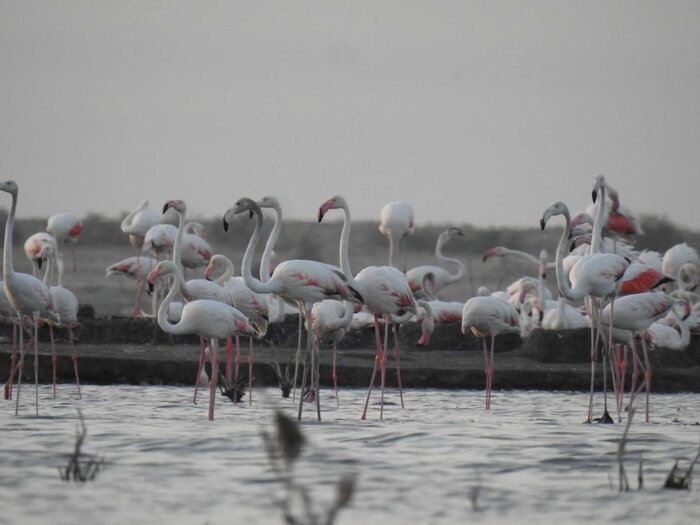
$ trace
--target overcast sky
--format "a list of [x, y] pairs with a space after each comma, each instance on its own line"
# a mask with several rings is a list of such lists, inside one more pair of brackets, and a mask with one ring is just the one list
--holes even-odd
[[218, 217], [241, 196], [277, 195], [289, 217], [314, 219], [316, 208], [332, 194], [344, 194], [357, 218], [376, 219], [384, 202], [403, 199], [413, 204], [417, 221], [536, 226], [543, 210], [554, 200], [564, 200], [574, 212], [588, 205], [593, 176], [603, 172], [620, 193], [622, 202], [637, 212], [663, 214], [685, 227], [700, 228], [700, 3], [696, 1], [436, 1], [174, 1], [0, 1], [0, 179], [15, 179], [20, 185], [19, 217], [37, 217], [68, 210], [81, 216], [94, 210], [114, 217], [148, 197], [157, 209], [169, 198], [184, 198], [193, 214]]

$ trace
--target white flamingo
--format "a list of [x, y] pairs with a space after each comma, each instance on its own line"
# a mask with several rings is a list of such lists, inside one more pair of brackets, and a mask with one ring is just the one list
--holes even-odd
[[405, 238], [413, 234], [415, 229], [414, 214], [412, 206], [408, 203], [401, 201], [393, 201], [384, 205], [381, 211], [380, 216], [379, 231], [389, 239], [389, 266], [395, 266], [395, 256], [400, 244], [404, 244], [403, 249], [404, 254], [403, 259], [403, 268], [405, 274], [406, 264], [405, 259], [406, 255]]
[[[464, 263], [458, 259], [445, 256], [442, 252], [443, 247], [449, 240], [455, 236], [463, 236], [462, 230], [455, 228], [450, 228], [440, 234], [437, 241], [435, 249], [435, 255], [438, 260], [456, 265], [457, 271], [454, 275], [441, 266], [433, 265], [423, 265], [409, 269], [406, 274], [410, 286], [416, 298], [423, 298], [436, 299], [435, 295], [443, 288], [448, 285], [457, 282], [463, 278], [466, 269]], [[433, 289], [429, 290], [423, 289], [423, 277], [429, 273], [433, 275], [432, 282]]]

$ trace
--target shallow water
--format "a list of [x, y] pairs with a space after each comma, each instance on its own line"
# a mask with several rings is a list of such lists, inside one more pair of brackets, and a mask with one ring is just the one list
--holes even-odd
[[[384, 422], [380, 422], [378, 406], [372, 405], [366, 422], [359, 419], [365, 394], [364, 390], [341, 390], [339, 409], [330, 390], [322, 392], [323, 422], [312, 421], [312, 411], [307, 409], [302, 429], [309, 441], [297, 466], [299, 480], [310, 487], [317, 506], [327, 504], [333, 497], [333, 482], [344, 473], [357, 473], [357, 489], [350, 507], [341, 512], [336, 524], [473, 523], [553, 523], [610, 522], [622, 519], [635, 523], [689, 523], [700, 515], [699, 487], [690, 491], [670, 491], [661, 488], [675, 458], [694, 457], [700, 437], [700, 405], [696, 394], [653, 395], [651, 423], [644, 423], [640, 412], [630, 430], [627, 467], [631, 485], [636, 488], [638, 457], [643, 456], [645, 489], [622, 494], [617, 491], [616, 448], [624, 425], [583, 425], [587, 403], [585, 393], [495, 392], [490, 413], [483, 410], [483, 392], [420, 390], [406, 392], [406, 408], [401, 410], [395, 390], [388, 393]], [[33, 416], [31, 389], [24, 390], [21, 416], [14, 416], [14, 402], [0, 401], [0, 524], [149, 523], [188, 524], [283, 523], [279, 505], [284, 490], [270, 467], [262, 445], [260, 429], [271, 429], [275, 407], [295, 417], [296, 408], [275, 389], [255, 389], [253, 406], [218, 400], [215, 422], [208, 422], [206, 400], [191, 404], [192, 388], [143, 386], [83, 386], [83, 401], [78, 401], [71, 385], [60, 385], [57, 401], [49, 400], [49, 387], [41, 386], [41, 417]], [[89, 433], [83, 451], [102, 455], [108, 462], [95, 481], [84, 483], [63, 482], [57, 474], [73, 447], [80, 407]], [[476, 510], [469, 496], [477, 489]]]

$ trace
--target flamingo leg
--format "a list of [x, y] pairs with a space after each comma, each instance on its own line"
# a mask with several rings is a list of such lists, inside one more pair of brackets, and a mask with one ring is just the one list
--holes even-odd
[[232, 373], [233, 346], [232, 339], [230, 336], [226, 338], [226, 350], [225, 373], [225, 379], [226, 383], [230, 385]]
[[[307, 321], [307, 327], [306, 331], [307, 337], [307, 346], [304, 358], [302, 378], [300, 389], [300, 397], [298, 415], [298, 420], [301, 420], [303, 409], [303, 405], [305, 398], [304, 392], [307, 379], [309, 380], [310, 388], [310, 395], [314, 394], [314, 355], [312, 344], [312, 330], [309, 330], [310, 323], [308, 314], [309, 310], [304, 305], [304, 309], [300, 309], [300, 316], [304, 316]], [[312, 363], [308, 363], [310, 359]]]
[[495, 336], [491, 334], [491, 344], [490, 355], [489, 368], [488, 405], [488, 409], [492, 408], [491, 407], [491, 403], [493, 384], [493, 375], [495, 364], [494, 356], [495, 342]]
[[609, 329], [607, 345], [604, 346], [603, 351], [603, 374], [604, 396], [604, 412], [600, 422], [605, 423], [613, 423], [613, 420], [609, 414], [607, 406], [607, 362], [609, 358], [609, 353], [613, 346], [612, 340], [613, 322], [614, 296], [612, 296], [610, 304]]
[[218, 343], [218, 339], [210, 339], [210, 357], [211, 369], [212, 369], [209, 387], [210, 389], [209, 412], [208, 418], [210, 421], [214, 419], [214, 412], [218, 381], [219, 356]]
[[634, 344], [634, 336], [633, 339], [632, 354], [633, 368], [631, 381], [630, 396], [630, 400], [628, 408], [628, 418], [631, 411], [636, 395], [636, 391], [638, 375], [638, 364], [639, 360], [636, 348]]
[[16, 352], [17, 325], [16, 321], [12, 321], [13, 330], [12, 341], [12, 350], [10, 359], [11, 363], [10, 370], [10, 375], [5, 385], [4, 390], [4, 397], [7, 401], [12, 399], [13, 382], [15, 370], [16, 360], [17, 359]]
[[141, 297], [143, 286], [142, 280], [137, 278], [136, 287], [136, 294], [135, 305], [133, 311], [133, 317], [139, 317], [141, 311], [140, 308]]
[[[235, 346], [234, 369], [233, 381], [234, 385], [238, 385], [238, 380], [240, 365], [241, 356], [240, 347], [240, 337], [237, 335], [235, 335]], [[234, 396], [234, 404], [237, 404], [236, 396]]]
[[53, 395], [53, 399], [57, 398], [56, 397], [56, 379], [57, 357], [53, 329], [53, 328], [49, 323], [50, 345], [51, 343], [52, 356], [51, 360], [52, 364], [52, 368], [53, 390], [52, 388]]
[[334, 386], [336, 401], [338, 408], [339, 406], [338, 388], [337, 384], [336, 361], [336, 343], [337, 342], [333, 341], [332, 367], [332, 378]]
[[396, 364], [397, 377], [398, 381], [399, 392], [401, 405], [401, 408], [405, 408], [403, 396], [402, 384], [400, 366], [400, 351], [399, 340], [398, 335], [399, 325], [393, 324], [392, 328], [394, 336], [394, 342], [395, 344], [393, 356]]
[[652, 368], [650, 363], [647, 349], [643, 333], [641, 339], [642, 344], [644, 359], [645, 370], [644, 371], [644, 381], [646, 392], [646, 422], [649, 422], [649, 409], [650, 391], [652, 375]]
[[76, 384], [79, 398], [80, 400], [82, 398], [81, 394], [79, 378], [78, 369], [78, 361], [77, 354], [74, 342], [73, 327], [71, 323], [68, 326], [69, 339], [69, 343], [71, 347], [71, 357], [73, 364], [74, 371], [76, 380]]
[[363, 412], [361, 416], [361, 420], [365, 420], [369, 402], [372, 390], [376, 375], [377, 367], [381, 360], [383, 351], [382, 351], [380, 334], [379, 329], [379, 318], [377, 314], [374, 314], [375, 335], [375, 339], [377, 350], [375, 361], [372, 373], [368, 392]]
[[595, 373], [600, 333], [600, 327], [598, 321], [597, 309], [592, 298], [588, 298], [587, 304], [589, 307], [589, 314], [591, 318], [591, 371], [590, 392], [588, 416], [587, 423], [592, 423], [592, 413], [594, 389]]
[[485, 338], [481, 337], [484, 356], [484, 368], [486, 384], [485, 387], [485, 407], [486, 411], [489, 408], [488, 403], [489, 375], [488, 377], [489, 361], [489, 355]]
[[36, 415], [39, 416], [39, 406], [38, 383], [38, 371], [39, 367], [38, 348], [38, 313], [35, 311], [34, 316], [34, 362], [35, 392], [35, 405]]
[[204, 339], [200, 337], [200, 352], [198, 368], [195, 384], [195, 387], [193, 399], [193, 404], [197, 404], [197, 397], [199, 386], [201, 373], [203, 368], [206, 357], [205, 346]]
[[[380, 420], [383, 420], [383, 410], [384, 394], [385, 386], [386, 370], [386, 366], [388, 359], [388, 352], [386, 344], [388, 341], [385, 340], [385, 345], [383, 349], [381, 361], [380, 376], [381, 384], [380, 407]], [[385, 314], [384, 318], [385, 322], [385, 334], [387, 334], [389, 320], [387, 315]]]
[[249, 406], [252, 405], [252, 400], [253, 378], [253, 373], [254, 353], [253, 340], [252, 335], [249, 339], [249, 345], [248, 362], [249, 368], [248, 372], [249, 376]]
[[[627, 345], [622, 345], [622, 358], [620, 362], [619, 384], [620, 398], [620, 413], [624, 400], [624, 387], [625, 383], [627, 366], [628, 362], [628, 349]], [[619, 420], [621, 423], [621, 417], [618, 412]]]
[[[298, 337], [297, 348], [295, 356], [295, 362], [293, 382], [292, 398], [292, 402], [295, 402], [295, 396], [298, 374], [298, 367], [301, 354], [301, 346], [303, 326], [303, 319], [302, 310], [299, 302], [298, 307], [299, 311], [298, 330]], [[302, 398], [303, 396], [303, 390], [302, 392]]]
[[315, 334], [312, 329], [312, 331], [310, 331], [312, 339], [312, 349], [315, 353], [315, 396], [317, 415], [317, 420], [321, 422], [320, 397], [320, 344], [316, 338]]

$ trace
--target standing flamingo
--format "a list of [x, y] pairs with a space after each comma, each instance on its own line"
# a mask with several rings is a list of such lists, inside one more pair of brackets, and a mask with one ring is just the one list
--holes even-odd
[[349, 329], [353, 318], [353, 304], [347, 301], [339, 301], [328, 299], [320, 302], [315, 303], [311, 311], [311, 329], [314, 331], [316, 343], [320, 345], [331, 344], [333, 349], [332, 360], [332, 378], [334, 386], [337, 404], [339, 404], [338, 395], [336, 361], [337, 343], [341, 341]]
[[[210, 380], [209, 420], [214, 420], [214, 410], [218, 381], [219, 359], [218, 340], [238, 334], [258, 336], [259, 332], [241, 312], [235, 308], [222, 302], [205, 299], [194, 300], [186, 303], [182, 309], [180, 320], [176, 323], [170, 323], [167, 318], [169, 306], [183, 283], [181, 273], [175, 270], [175, 281], [158, 309], [158, 324], [164, 332], [175, 335], [194, 334], [207, 339], [209, 347], [209, 355], [212, 371]], [[159, 265], [174, 265], [172, 262], [162, 261], [149, 275], [147, 279], [150, 287], [163, 272], [158, 269]], [[200, 376], [198, 371], [198, 382]]]
[[[381, 370], [381, 386], [380, 419], [383, 419], [383, 404], [387, 355], [387, 344], [385, 336], [384, 350], [380, 341], [379, 326], [379, 316], [383, 315], [388, 324], [388, 315], [402, 315], [409, 312], [413, 314], [417, 313], [417, 305], [406, 276], [391, 266], [371, 266], [363, 269], [354, 277], [350, 267], [348, 250], [351, 222], [349, 206], [342, 196], [337, 195], [323, 202], [318, 211], [318, 217], [319, 223], [330, 209], [341, 209], [344, 214], [344, 222], [340, 238], [339, 249], [340, 266], [347, 278], [349, 283], [363, 297], [362, 304], [375, 315], [375, 335], [377, 347], [375, 362], [363, 413], [361, 419], [365, 419], [378, 364]], [[398, 346], [394, 356], [397, 360], [397, 373], [400, 386], [400, 367], [398, 363], [399, 355]]]
[[[560, 294], [567, 299], [575, 301], [588, 297], [604, 300], [615, 296], [619, 292], [620, 281], [629, 263], [626, 259], [614, 254], [606, 254], [594, 253], [582, 256], [573, 266], [567, 277], [564, 270], [563, 261], [568, 244], [571, 222], [569, 211], [564, 203], [557, 201], [548, 207], [543, 214], [540, 223], [543, 231], [550, 217], [558, 215], [563, 215], [565, 219], [565, 226], [558, 244], [556, 255], [556, 275]], [[592, 322], [591, 345], [591, 391], [588, 415], [588, 422], [592, 422], [592, 411], [593, 389], [597, 356], [597, 339], [594, 332], [599, 317], [600, 308], [591, 315]], [[611, 421], [606, 405], [602, 421]]]
[[44, 232], [39, 232], [28, 237], [24, 244], [24, 250], [27, 257], [31, 261], [34, 276], [39, 277], [43, 262], [47, 260], [51, 252], [55, 253], [57, 249], [55, 238], [50, 233]]
[[160, 219], [159, 215], [148, 207], [149, 199], [145, 199], [135, 209], [125, 216], [120, 225], [122, 232], [128, 235], [130, 243], [137, 249], [143, 246], [144, 242], [144, 238], [149, 229], [159, 223]]
[[[255, 228], [245, 252], [242, 265], [242, 274], [247, 287], [258, 293], [275, 293], [284, 300], [297, 305], [310, 327], [310, 311], [314, 303], [327, 299], [349, 300], [353, 302], [362, 302], [362, 297], [349, 283], [346, 277], [337, 267], [316, 261], [304, 260], [290, 260], [279, 264], [269, 280], [265, 283], [253, 278], [251, 270], [253, 254], [259, 243], [262, 234], [263, 218], [261, 209], [252, 199], [242, 198], [226, 211], [223, 218], [224, 231], [227, 231], [230, 223], [236, 215], [247, 212], [252, 213], [256, 221]], [[313, 333], [308, 331], [307, 344], [307, 354], [311, 356], [311, 369], [310, 378], [311, 392], [316, 401], [318, 419], [321, 420], [320, 407], [318, 373], [315, 364], [316, 356], [312, 346]], [[300, 398], [298, 418], [302, 416], [303, 394]], [[307, 367], [305, 363], [302, 385], [302, 391], [305, 384], [307, 373]]]
[[[133, 317], [138, 317], [144, 315], [140, 306], [143, 286], [149, 272], [154, 268], [158, 261], [152, 257], [144, 256], [133, 256], [122, 260], [107, 267], [106, 272], [106, 276], [117, 275], [123, 275], [135, 280], [137, 284], [136, 297], [133, 312]], [[154, 307], [153, 313], [155, 316], [156, 310]]]
[[21, 382], [24, 362], [25, 351], [23, 341], [23, 331], [22, 327], [25, 319], [29, 318], [34, 324], [34, 361], [36, 412], [37, 416], [39, 411], [38, 388], [38, 325], [40, 317], [48, 316], [57, 321], [58, 317], [52, 310], [52, 302], [49, 288], [40, 280], [34, 276], [14, 271], [12, 256], [12, 237], [18, 198], [18, 186], [13, 180], [0, 182], [0, 190], [10, 194], [12, 198], [11, 210], [6, 222], [3, 259], [4, 265], [3, 270], [4, 288], [8, 299], [17, 313], [20, 325], [20, 354], [16, 405], [15, 414], [18, 414]]
[[664, 254], [662, 262], [662, 270], [665, 275], [675, 278], [678, 278], [680, 271], [684, 264], [691, 263], [700, 268], [700, 258], [695, 249], [691, 247], [686, 243], [681, 243], [675, 245], [666, 251]]
[[[490, 296], [478, 296], [470, 299], [465, 303], [462, 315], [461, 331], [465, 334], [470, 330], [474, 335], [482, 339], [485, 363], [486, 385], [486, 391], [485, 410], [490, 409], [493, 380], [495, 337], [503, 333], [520, 333], [518, 313], [512, 305], [496, 297]], [[490, 355], [487, 349], [486, 336], [491, 338]]]
[[[451, 263], [457, 266], [458, 269], [456, 273], [452, 274], [442, 267], [434, 265], [423, 265], [409, 269], [406, 274], [410, 286], [416, 298], [421, 298], [426, 297], [430, 299], [436, 299], [435, 294], [444, 287], [448, 285], [459, 281], [463, 276], [466, 269], [464, 264], [458, 259], [445, 256], [442, 252], [442, 248], [447, 241], [455, 236], [463, 236], [462, 230], [456, 228], [451, 228], [441, 233], [438, 238], [435, 249], [435, 255], [438, 260]], [[430, 290], [423, 289], [423, 277], [430, 272], [433, 276], [432, 283], [433, 288]]]
[[[646, 389], [646, 421], [649, 421], [649, 400], [652, 370], [650, 365], [644, 337], [642, 333], [653, 323], [667, 314], [677, 300], [663, 293], [647, 292], [619, 297], [615, 302], [613, 311], [612, 305], [606, 306], [601, 315], [601, 323], [608, 323], [616, 328], [631, 331], [635, 335], [640, 335], [643, 350], [644, 362], [644, 382]], [[636, 362], [635, 348], [632, 346], [633, 358]], [[634, 400], [634, 393], [630, 403]]]
[[46, 231], [54, 236], [57, 246], [57, 262], [59, 278], [58, 285], [62, 287], [62, 275], [64, 270], [63, 249], [63, 244], [70, 244], [72, 252], [72, 269], [74, 280], [76, 276], [76, 264], [75, 245], [82, 230], [82, 223], [76, 216], [70, 213], [60, 213], [50, 216], [47, 222]]
[[410, 204], [402, 201], [393, 201], [384, 205], [381, 211], [379, 227], [380, 232], [389, 239], [389, 266], [395, 266], [395, 256], [400, 244], [403, 244], [403, 271], [406, 272], [406, 249], [404, 239], [413, 234], [415, 229], [413, 208]]

